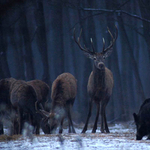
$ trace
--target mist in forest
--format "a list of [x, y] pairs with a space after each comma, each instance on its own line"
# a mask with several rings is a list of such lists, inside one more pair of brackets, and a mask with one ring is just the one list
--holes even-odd
[[[73, 74], [77, 80], [77, 96], [73, 108], [73, 115], [76, 122], [84, 122], [88, 112], [88, 108], [89, 96], [87, 92], [87, 85], [88, 79], [93, 67], [93, 61], [86, 57], [75, 42], [73, 35], [74, 27], [76, 36], [78, 37], [82, 28], [81, 45], [86, 47], [92, 50], [90, 38], [92, 38], [95, 51], [101, 52], [103, 48], [103, 37], [105, 40], [105, 47], [109, 46], [111, 41], [111, 37], [107, 29], [108, 26], [113, 36], [115, 36], [115, 24], [118, 29], [118, 37], [113, 47], [113, 52], [106, 60], [105, 65], [113, 72], [114, 84], [113, 93], [107, 107], [106, 113], [108, 122], [119, 121], [125, 121], [133, 119], [132, 114], [138, 111], [141, 104], [145, 99], [150, 97], [150, 14], [150, 0], [100, 0], [90, 1], [92, 0], [6, 0], [1, 0], [0, 3], [0, 79], [11, 77], [27, 81], [35, 79], [39, 79], [44, 81], [51, 87], [52, 83], [58, 75], [65, 72], [69, 72]], [[93, 110], [92, 118], [94, 121], [96, 114], [96, 108], [94, 105]]]

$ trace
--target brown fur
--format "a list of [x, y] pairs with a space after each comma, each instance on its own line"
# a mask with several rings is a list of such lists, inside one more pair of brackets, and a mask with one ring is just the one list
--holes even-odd
[[[29, 121], [32, 125], [34, 120], [39, 124], [37, 124], [38, 128], [36, 132], [38, 135], [39, 133], [39, 125], [41, 117], [36, 113], [35, 104], [36, 100], [37, 102], [37, 98], [36, 93], [32, 86], [28, 85], [25, 81], [19, 80], [17, 80], [13, 85], [12, 87], [10, 99], [13, 106], [15, 108], [18, 110], [19, 118], [19, 131], [20, 135], [22, 133], [22, 129], [23, 127], [24, 121]], [[30, 115], [30, 119], [28, 118]]]
[[15, 81], [16, 83], [16, 79], [12, 78], [4, 78], [6, 79], [1, 79], [0, 82], [0, 104], [3, 103], [11, 105], [9, 104], [11, 104], [10, 101], [10, 94], [11, 86]]
[[52, 85], [52, 88], [51, 97], [53, 105], [65, 105], [67, 101], [72, 100], [72, 104], [75, 102], [73, 101], [75, 98], [77, 91], [77, 86], [76, 82], [77, 82], [73, 75], [69, 73], [64, 73], [60, 75], [55, 79], [55, 80]]
[[47, 112], [43, 110], [41, 112], [44, 116], [45, 114], [45, 119], [42, 120], [47, 120], [47, 122], [49, 126], [44, 132], [47, 133], [52, 133], [52, 131], [56, 129], [59, 124], [60, 124], [59, 133], [63, 133], [62, 132], [63, 121], [67, 114], [69, 125], [69, 133], [71, 132], [75, 133], [74, 126], [73, 128], [73, 123], [71, 118], [70, 107], [73, 105], [77, 91], [77, 81], [73, 75], [69, 73], [64, 73], [60, 75], [54, 80], [54, 81], [52, 85], [51, 100], [52, 98], [52, 108], [49, 114], [48, 112]]
[[98, 83], [96, 88], [95, 86], [94, 79], [93, 70], [91, 73], [89, 77], [88, 84], [87, 86], [88, 92], [90, 95], [91, 98], [95, 93], [95, 91], [99, 92], [102, 91], [106, 93], [105, 97], [102, 98], [104, 99], [106, 97], [110, 97], [112, 93], [112, 91], [114, 84], [113, 75], [111, 71], [106, 67], [105, 68], [105, 79], [104, 84], [105, 82], [105, 88], [103, 88], [101, 84]]
[[[7, 115], [5, 116], [10, 115], [11, 115], [13, 110], [12, 109], [10, 99], [10, 90], [11, 86], [15, 81], [16, 83], [16, 79], [12, 78], [4, 78], [6, 79], [1, 79], [0, 82], [0, 113], [1, 117]], [[2, 123], [0, 119], [0, 126], [1, 126], [0, 130], [0, 134], [4, 134], [3, 127], [3, 121]], [[11, 119], [11, 116], [10, 117]]]
[[32, 86], [36, 92], [38, 101], [40, 102], [44, 101], [44, 103], [47, 99], [47, 97], [49, 93], [49, 89], [50, 89], [48, 85], [49, 84], [47, 84], [44, 82], [40, 80], [30, 80], [32, 81], [28, 81], [27, 84]]
[[107, 123], [105, 110], [108, 102], [112, 93], [113, 83], [114, 83], [113, 78], [112, 72], [107, 68], [105, 66], [105, 59], [112, 53], [113, 47], [114, 44], [118, 36], [118, 31], [117, 26], [115, 26], [116, 29], [115, 38], [109, 29], [108, 27], [108, 31], [110, 35], [112, 40], [107, 48], [105, 48], [105, 41], [103, 38], [103, 48], [102, 52], [95, 52], [92, 39], [91, 38], [92, 51], [89, 51], [91, 50], [85, 47], [87, 46], [82, 47], [80, 43], [81, 32], [80, 31], [80, 36], [76, 40], [75, 31], [74, 29], [74, 39], [77, 44], [87, 57], [93, 60], [94, 64], [94, 66], [93, 70], [90, 75], [87, 88], [90, 98], [89, 106], [89, 110], [86, 122], [84, 127], [82, 131], [82, 133], [85, 133], [87, 129], [89, 120], [91, 116], [92, 106], [93, 101], [96, 103], [97, 107], [97, 112], [94, 125], [92, 132], [93, 133], [95, 133], [97, 128], [97, 124], [99, 116], [99, 111], [101, 115], [101, 132], [104, 132], [105, 129], [108, 134], [109, 132], [109, 131]]
[[97, 128], [97, 124], [99, 116], [99, 112], [100, 110], [101, 118], [101, 132], [103, 133], [105, 129], [107, 133], [109, 133], [109, 129], [108, 129], [106, 117], [105, 110], [111, 96], [114, 83], [113, 76], [112, 72], [106, 67], [105, 67], [104, 63], [100, 63], [102, 62], [98, 63], [104, 68], [102, 69], [101, 69], [94, 64], [94, 68], [89, 77], [87, 88], [90, 98], [91, 98], [89, 104], [89, 111], [87, 119], [84, 127], [82, 131], [82, 133], [85, 133], [87, 129], [90, 116], [91, 116], [92, 107], [92, 103], [93, 101], [96, 103], [97, 107], [97, 112], [95, 121], [94, 126], [92, 132], [93, 133], [95, 133]]

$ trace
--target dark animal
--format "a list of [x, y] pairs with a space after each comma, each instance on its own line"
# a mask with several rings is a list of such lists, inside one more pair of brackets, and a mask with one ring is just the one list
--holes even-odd
[[50, 113], [44, 110], [38, 110], [38, 112], [42, 114], [44, 116], [43, 121], [44, 122], [48, 123], [49, 127], [47, 132], [46, 130], [45, 133], [52, 133], [58, 126], [60, 123], [59, 133], [62, 133], [63, 129], [62, 128], [64, 119], [67, 114], [69, 125], [69, 133], [73, 132], [74, 133], [75, 133], [75, 129], [74, 129], [72, 120], [71, 118], [70, 107], [73, 105], [77, 91], [77, 82], [75, 78], [72, 74], [68, 73], [64, 73], [60, 75], [59, 75], [54, 81], [52, 85], [51, 100], [52, 98], [52, 108], [50, 112]]
[[48, 99], [49, 91], [50, 90], [49, 85], [44, 82], [40, 80], [30, 80], [32, 81], [28, 81], [27, 84], [32, 86], [34, 89], [36, 93], [38, 102], [39, 103], [43, 105], [41, 106], [45, 108], [45, 103]]
[[[11, 89], [10, 100], [13, 107], [17, 110], [18, 114], [19, 129], [18, 130], [19, 134], [23, 133], [22, 132], [24, 122], [27, 121], [31, 124], [35, 124], [32, 122], [30, 122], [35, 120], [37, 129], [36, 130], [36, 134], [39, 134], [40, 123], [41, 117], [40, 115], [36, 113], [35, 104], [35, 103], [37, 100], [37, 96], [35, 91], [33, 87], [29, 85], [24, 81], [20, 80], [17, 80], [11, 87]], [[27, 117], [30, 116], [30, 119]], [[29, 114], [31, 115], [28, 115]]]
[[12, 78], [4, 78], [6, 79], [1, 79], [0, 82], [0, 118], [1, 116], [0, 121], [0, 134], [4, 134], [3, 126], [3, 122], [2, 119], [3, 121], [5, 116], [6, 117], [13, 119], [14, 116], [15, 118], [12, 107], [10, 100], [10, 88], [12, 84], [16, 82], [16, 79]]
[[137, 131], [136, 136], [136, 140], [140, 140], [144, 137], [142, 136], [146, 136], [147, 134], [148, 138], [146, 139], [150, 139], [150, 98], [149, 98], [145, 100], [141, 106], [138, 114], [134, 113], [133, 115], [136, 126]]
[[113, 85], [114, 84], [113, 75], [111, 71], [106, 67], [105, 66], [105, 59], [111, 54], [113, 45], [117, 39], [118, 33], [117, 26], [116, 28], [116, 32], [115, 39], [108, 28], [108, 31], [112, 39], [111, 43], [106, 49], [105, 46], [105, 42], [103, 38], [103, 51], [99, 53], [95, 52], [94, 49], [92, 39], [91, 42], [93, 51], [91, 51], [87, 48], [85, 47], [83, 48], [80, 44], [80, 39], [81, 33], [80, 31], [80, 35], [77, 40], [75, 36], [75, 29], [74, 32], [74, 39], [77, 44], [82, 51], [84, 51], [85, 54], [94, 61], [94, 66], [93, 70], [90, 75], [88, 81], [87, 89], [90, 97], [89, 108], [88, 116], [84, 127], [82, 131], [82, 133], [85, 133], [87, 129], [90, 116], [91, 116], [92, 106], [93, 101], [96, 103], [97, 107], [97, 112], [95, 121], [92, 133], [95, 133], [97, 128], [97, 124], [99, 116], [99, 112], [100, 110], [101, 118], [101, 131], [103, 134], [105, 129], [108, 134], [109, 132], [109, 131], [106, 118], [105, 110], [106, 106], [109, 101], [110, 97], [112, 93]]
[[[48, 84], [47, 84], [44, 82], [40, 80], [30, 80], [32, 81], [28, 81], [27, 84], [32, 86], [34, 89], [36, 93], [37, 97], [37, 101], [36, 104], [38, 108], [39, 106], [38, 110], [40, 108], [45, 110], [48, 99], [49, 92], [50, 88], [49, 88]], [[49, 133], [49, 127], [45, 122], [44, 124], [42, 120], [40, 127], [41, 126], [42, 129], [44, 133]], [[36, 126], [38, 123], [34, 119], [33, 117], [32, 124], [36, 130]], [[38, 120], [37, 120], [38, 122], [40, 121]], [[48, 132], [45, 131], [47, 131], [48, 129]]]

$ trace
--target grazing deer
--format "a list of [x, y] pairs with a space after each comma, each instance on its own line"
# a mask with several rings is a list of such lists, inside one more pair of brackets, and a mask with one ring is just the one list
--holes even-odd
[[[15, 83], [16, 81], [16, 79], [12, 78], [4, 78], [6, 79], [1, 79], [0, 82], [0, 135], [5, 133], [4, 132], [3, 126], [4, 122], [4, 121], [6, 118], [10, 118], [10, 120], [15, 117], [13, 108], [12, 107], [10, 100], [10, 91], [11, 85]], [[13, 130], [14, 130], [12, 127], [11, 131], [12, 133], [10, 134], [13, 134]], [[11, 122], [10, 124], [12, 125]]]
[[27, 82], [27, 84], [33, 87], [36, 93], [38, 102], [41, 107], [43, 107], [44, 105], [44, 108], [46, 104], [45, 104], [48, 100], [49, 91], [50, 89], [48, 84], [41, 80], [39, 80], [35, 79], [37, 80], [32, 80]]
[[85, 125], [82, 131], [82, 133], [85, 133], [87, 129], [90, 116], [91, 116], [92, 106], [93, 101], [96, 103], [97, 107], [97, 112], [95, 121], [92, 133], [95, 133], [97, 128], [97, 124], [99, 116], [99, 112], [100, 110], [101, 118], [101, 132], [104, 133], [104, 129], [108, 134], [109, 132], [109, 131], [106, 118], [105, 110], [106, 106], [109, 101], [110, 97], [112, 93], [113, 85], [114, 84], [113, 75], [111, 71], [105, 66], [105, 58], [106, 58], [111, 54], [113, 45], [117, 39], [118, 33], [117, 27], [115, 26], [116, 27], [116, 31], [115, 38], [113, 36], [108, 27], [108, 31], [112, 39], [111, 43], [110, 44], [106, 49], [105, 46], [105, 42], [103, 38], [103, 48], [102, 52], [99, 53], [94, 51], [94, 49], [92, 39], [91, 40], [92, 47], [92, 51], [85, 47], [82, 47], [80, 43], [80, 39], [82, 31], [82, 29], [78, 38], [79, 39], [76, 39], [75, 34], [75, 29], [74, 32], [74, 39], [77, 44], [82, 51], [84, 51], [85, 54], [94, 61], [94, 66], [93, 70], [90, 75], [88, 81], [87, 89], [90, 97], [89, 107], [89, 111]]
[[[19, 124], [18, 133], [20, 134], [22, 133], [23, 125], [25, 121], [26, 120], [33, 124], [34, 121], [35, 122], [37, 123], [35, 127], [36, 127], [36, 134], [39, 134], [40, 124], [41, 119], [42, 119], [40, 115], [36, 113], [35, 104], [36, 101], [38, 100], [37, 97], [36, 93], [33, 87], [27, 84], [28, 83], [22, 80], [18, 80], [13, 84], [11, 85], [10, 92], [10, 101], [12, 105], [16, 111], [17, 112], [18, 110], [18, 126]], [[32, 117], [29, 120], [28, 116]], [[32, 122], [30, 122], [31, 120]], [[29, 114], [31, 115], [28, 115]]]
[[[75, 78], [72, 74], [68, 73], [64, 73], [60, 75], [54, 80], [54, 81], [52, 85], [51, 100], [52, 98], [52, 108], [50, 112], [50, 113], [44, 110], [38, 110], [37, 106], [36, 108], [38, 113], [42, 114], [43, 117], [44, 115], [43, 121], [45, 121], [45, 125], [44, 128], [48, 123], [49, 128], [47, 127], [45, 128], [44, 133], [52, 133], [52, 131], [56, 129], [58, 125], [60, 125], [59, 132], [60, 133], [62, 133], [62, 128], [64, 119], [66, 116], [67, 114], [69, 125], [69, 133], [75, 133], [75, 130], [73, 126], [73, 121], [72, 123], [70, 108], [73, 104], [76, 96], [77, 90], [77, 82]], [[43, 122], [42, 123], [43, 125]]]

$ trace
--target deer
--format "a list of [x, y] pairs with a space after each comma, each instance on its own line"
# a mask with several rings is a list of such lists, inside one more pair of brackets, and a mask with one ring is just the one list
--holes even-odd
[[112, 49], [115, 42], [117, 38], [118, 34], [118, 30], [116, 26], [115, 25], [116, 30], [115, 37], [114, 37], [109, 29], [110, 28], [107, 28], [112, 40], [107, 48], [105, 48], [105, 41], [103, 37], [103, 47], [102, 52], [95, 52], [94, 46], [93, 44], [92, 37], [91, 39], [92, 51], [87, 48], [86, 47], [86, 46], [83, 47], [80, 43], [81, 33], [82, 35], [82, 29], [81, 29], [79, 37], [76, 39], [75, 30], [74, 28], [74, 40], [78, 46], [84, 53], [86, 56], [94, 61], [93, 70], [90, 75], [88, 80], [87, 89], [90, 98], [89, 105], [89, 109], [87, 119], [85, 123], [85, 125], [81, 133], [85, 133], [87, 131], [89, 119], [90, 119], [91, 115], [92, 107], [94, 101], [97, 107], [97, 111], [94, 125], [92, 131], [92, 133], [95, 133], [97, 129], [97, 124], [99, 117], [99, 113], [100, 111], [101, 119], [101, 133], [110, 133], [107, 123], [106, 115], [106, 111], [105, 110], [108, 103], [112, 94], [113, 87], [114, 85], [114, 81], [112, 72], [105, 66], [105, 59], [112, 53]]
[[[17, 80], [11, 77], [12, 78], [8, 78], [2, 79], [0, 81], [0, 134], [4, 134], [3, 126], [4, 122], [8, 117], [10, 122], [11, 127], [10, 132], [11, 135], [16, 134], [22, 133], [23, 122], [27, 121], [28, 122], [34, 127], [34, 129], [33, 133], [39, 134], [41, 117], [40, 115], [36, 113], [35, 106], [35, 102], [38, 102], [38, 107], [43, 109], [43, 105], [47, 99], [47, 97], [49, 93], [49, 86], [44, 82], [40, 80], [33, 80], [26, 82], [22, 80]], [[44, 131], [45, 127], [43, 127]], [[20, 110], [19, 112], [17, 111]]]
[[[41, 114], [43, 116], [43, 120], [42, 125], [44, 121], [47, 128], [44, 132], [44, 133], [49, 134], [53, 133], [53, 130], [54, 132], [59, 125], [59, 133], [61, 134], [63, 131], [63, 122], [66, 116], [67, 116], [69, 124], [69, 128], [68, 132], [71, 133], [75, 133], [75, 131], [72, 120], [71, 115], [70, 109], [71, 109], [74, 103], [77, 91], [77, 81], [73, 75], [69, 73], [62, 73], [53, 81], [51, 95], [52, 103], [52, 107], [50, 112], [48, 112], [42, 109], [39, 109], [36, 107], [37, 112]], [[47, 126], [48, 123], [49, 129]]]
[[50, 89], [48, 84], [41, 80], [38, 80], [37, 79], [33, 80], [27, 81], [27, 84], [33, 87], [35, 91], [37, 96], [38, 102], [41, 108], [42, 107], [46, 105], [45, 103], [49, 100], [48, 99]]
[[[0, 80], [0, 135], [3, 134], [4, 134], [3, 123], [4, 125], [5, 119], [6, 118], [12, 118], [10, 119], [14, 118], [14, 115], [12, 107], [10, 100], [10, 91], [11, 85], [15, 83], [16, 81], [16, 79], [15, 79], [11, 77], [12, 78], [5, 78]], [[11, 132], [14, 132], [12, 130], [14, 129], [11, 129]], [[10, 133], [12, 134], [14, 133]]]
[[[39, 134], [40, 124], [41, 119], [42, 119], [40, 115], [36, 113], [35, 104], [38, 100], [36, 92], [32, 86], [27, 84], [28, 83], [22, 80], [18, 80], [13, 84], [11, 85], [10, 90], [10, 100], [11, 104], [16, 111], [17, 116], [18, 120], [18, 134], [21, 134], [23, 130], [23, 126], [25, 121], [27, 121], [32, 124], [34, 122], [38, 123], [35, 125], [36, 129], [36, 134]], [[30, 119], [29, 117], [30, 115]]]
[[[48, 84], [41, 80], [35, 79], [36, 80], [32, 80], [25, 82], [29, 85], [32, 86], [36, 93], [37, 97], [36, 106], [37, 107], [44, 109], [45, 109], [47, 103], [49, 99], [48, 98], [50, 89]], [[39, 134], [39, 128], [38, 124], [39, 124], [38, 122], [41, 120], [37, 120], [30, 118], [32, 117], [30, 113], [28, 115], [31, 120], [30, 122], [32, 122], [32, 124], [35, 128], [35, 132]], [[46, 131], [47, 127], [47, 125], [40, 123], [41, 128], [42, 128], [43, 131]]]

